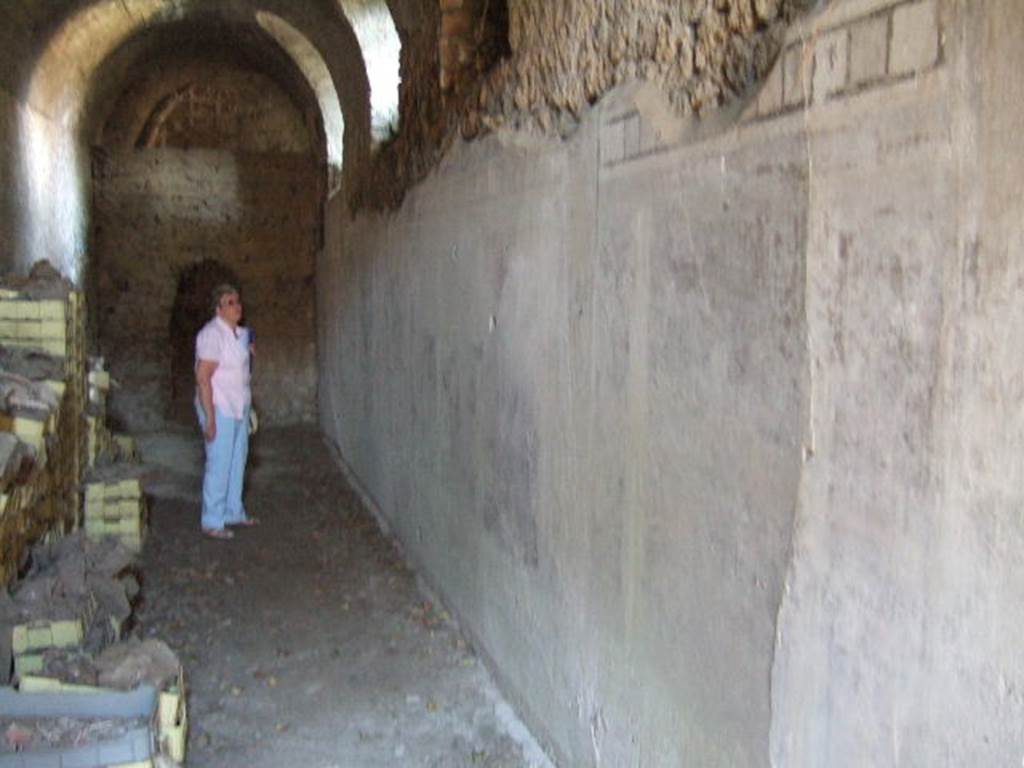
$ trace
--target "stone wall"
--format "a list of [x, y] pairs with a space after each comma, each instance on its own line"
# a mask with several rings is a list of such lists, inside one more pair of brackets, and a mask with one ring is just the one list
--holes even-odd
[[488, 78], [480, 97], [487, 125], [513, 118], [517, 123], [534, 122], [547, 131], [554, 129], [561, 114], [576, 115], [610, 89], [627, 80], [642, 78], [660, 85], [679, 114], [705, 113], [743, 95], [770, 70], [786, 27], [796, 14], [813, 3], [803, 0], [726, 0], [719, 2], [648, 0], [582, 0], [555, 4], [539, 1], [510, 4], [509, 13], [509, 40], [513, 56]]
[[313, 149], [317, 134], [312, 116], [270, 77], [234, 61], [193, 55], [166, 55], [138, 74], [109, 111], [99, 134], [103, 146], [94, 165], [96, 223], [91, 274], [99, 340], [116, 376], [129, 378], [112, 400], [112, 415], [135, 427], [152, 426], [164, 414], [191, 421], [193, 338], [210, 314], [208, 292], [223, 280], [242, 285], [247, 317], [257, 335], [254, 393], [259, 411], [269, 423], [313, 419], [315, 412], [315, 358], [312, 268], [321, 235], [319, 205], [324, 193], [323, 160]]
[[[609, 90], [626, 81], [642, 79], [659, 84], [668, 96], [673, 115], [709, 114], [745, 95], [772, 68], [787, 25], [815, 2], [811, 0], [656, 0], [593, 0], [505, 2], [481, 0], [439, 0], [429, 13], [424, 9], [414, 25], [402, 26], [403, 13], [396, 13], [403, 41], [400, 133], [371, 162], [365, 177], [357, 182], [353, 207], [395, 207], [409, 187], [434, 167], [456, 134], [470, 139], [496, 131], [568, 136], [576, 129], [579, 117]], [[396, 0], [391, 4], [398, 11], [411, 4]]]
[[159, 62], [146, 70], [142, 77], [123, 92], [107, 117], [98, 144], [108, 148], [154, 147], [217, 148], [240, 152], [315, 154], [313, 139], [318, 137], [314, 115], [303, 115], [300, 106], [273, 79], [259, 72], [229, 63], [206, 60], [195, 56], [185, 61], [177, 59]]
[[175, 343], [169, 332], [179, 281], [185, 272], [201, 262], [214, 261], [237, 275], [242, 285], [246, 316], [258, 336], [254, 374], [254, 399], [262, 415], [271, 423], [314, 419], [316, 394], [313, 267], [320, 236], [322, 178], [312, 158], [286, 154], [242, 154], [216, 150], [154, 149], [111, 154], [97, 161], [94, 176], [96, 225], [93, 244], [97, 324], [102, 353], [108, 357], [113, 375], [123, 386], [112, 394], [111, 416], [134, 428], [153, 427], [168, 413]]
[[319, 268], [322, 424], [407, 551], [452, 608], [523, 712], [563, 764], [577, 766], [798, 766], [1009, 765], [1018, 762], [1024, 664], [1016, 642], [1024, 585], [1016, 574], [1023, 524], [1020, 338], [1024, 323], [1018, 304], [1021, 188], [1019, 15], [1012, 0], [977, 6], [939, 0], [834, 2], [779, 43], [786, 53], [742, 114], [680, 123], [669, 100], [640, 85], [624, 88], [598, 106], [568, 142], [485, 141], [458, 146], [392, 217], [336, 215]]

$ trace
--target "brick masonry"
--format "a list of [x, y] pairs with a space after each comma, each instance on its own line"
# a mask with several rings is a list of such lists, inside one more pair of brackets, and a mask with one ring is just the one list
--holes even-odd
[[[933, 70], [942, 64], [942, 37], [936, 0], [916, 0], [889, 4], [860, 15], [855, 15], [834, 25], [815, 28], [812, 34], [795, 34], [783, 49], [743, 119], [747, 121], [765, 120], [892, 85]], [[611, 116], [601, 128], [601, 155], [603, 166], [614, 166], [668, 150], [676, 143], [661, 139], [637, 110], [631, 110]]]
[[779, 76], [768, 78], [758, 97], [754, 114], [755, 119], [770, 117], [807, 104], [819, 104], [897, 82], [930, 71], [941, 64], [941, 33], [935, 0], [918, 0], [889, 5], [868, 14], [850, 19], [836, 26], [818, 30], [812, 36], [792, 42], [784, 49]]

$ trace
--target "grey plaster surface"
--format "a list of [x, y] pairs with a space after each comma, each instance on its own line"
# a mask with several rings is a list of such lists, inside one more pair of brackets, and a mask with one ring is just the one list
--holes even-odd
[[443, 592], [568, 765], [683, 765], [691, 754], [703, 765], [761, 765], [768, 751], [771, 660], [799, 483], [804, 331], [805, 173], [802, 142], [782, 136], [767, 153], [737, 147], [724, 164], [721, 153], [697, 149], [686, 164], [653, 159], [634, 166], [600, 166], [594, 125], [574, 143], [538, 150], [502, 150], [494, 141], [455, 152], [446, 170], [417, 193], [380, 237], [377, 222], [359, 219], [344, 234], [339, 257], [320, 266], [320, 304], [337, 308], [324, 318], [322, 403], [329, 431], [429, 579]]
[[601, 103], [570, 142], [528, 142], [509, 133], [455, 149], [394, 217], [349, 219], [338, 210], [319, 269], [322, 420], [405, 547], [494, 664], [502, 684], [566, 766], [1013, 766], [1021, 761], [1024, 658], [1017, 641], [1024, 587], [1017, 568], [1022, 538], [1020, 300], [1022, 195], [1019, 9], [1009, 1], [984, 6], [940, 1], [845, 0], [828, 4], [789, 36], [776, 71], [742, 111], [718, 126], [668, 125], [644, 89], [624, 89]]

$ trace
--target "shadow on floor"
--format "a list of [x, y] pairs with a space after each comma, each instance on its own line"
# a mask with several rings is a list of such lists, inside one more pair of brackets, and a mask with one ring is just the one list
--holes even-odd
[[254, 465], [247, 482], [247, 509], [262, 522], [226, 543], [199, 536], [199, 492], [203, 455], [196, 429], [171, 424], [164, 431], [138, 436], [151, 494], [151, 528], [144, 550], [144, 603], [139, 614], [143, 634], [164, 638], [182, 657], [190, 683], [190, 766], [197, 768], [280, 768], [290, 766], [350, 768], [405, 766], [504, 768], [549, 765], [532, 739], [512, 737], [525, 731], [498, 694], [489, 676], [445, 614], [418, 590], [416, 580], [345, 482], [317, 431], [311, 428], [271, 429], [258, 434], [253, 446]]

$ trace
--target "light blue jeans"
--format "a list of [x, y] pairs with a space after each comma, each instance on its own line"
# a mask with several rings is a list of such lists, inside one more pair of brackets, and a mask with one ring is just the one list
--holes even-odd
[[[248, 519], [242, 501], [243, 483], [248, 451], [249, 425], [248, 408], [243, 414], [243, 419], [234, 419], [224, 415], [220, 410], [215, 408], [216, 436], [212, 442], [205, 442], [206, 459], [202, 493], [203, 498], [202, 505], [201, 524], [203, 529], [222, 529], [227, 525], [236, 524]], [[202, 433], [206, 431], [206, 416], [198, 402], [196, 408]]]

